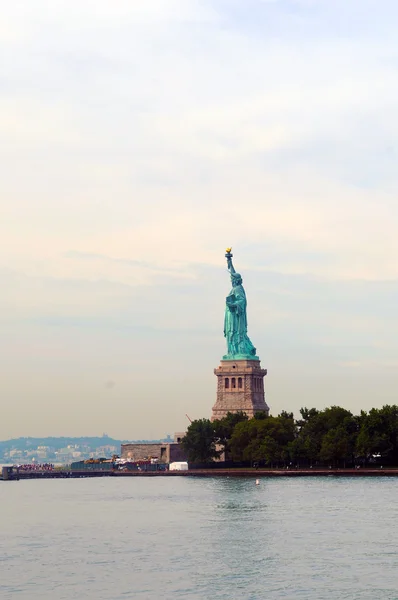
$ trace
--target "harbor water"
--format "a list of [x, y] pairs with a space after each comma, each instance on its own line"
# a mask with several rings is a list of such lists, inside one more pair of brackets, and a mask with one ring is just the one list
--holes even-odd
[[398, 478], [340, 478], [259, 479], [259, 485], [251, 478], [156, 478], [107, 478], [0, 482], [1, 529], [0, 534], [0, 599], [5, 600], [186, 600], [281, 599], [326, 600], [398, 600]]

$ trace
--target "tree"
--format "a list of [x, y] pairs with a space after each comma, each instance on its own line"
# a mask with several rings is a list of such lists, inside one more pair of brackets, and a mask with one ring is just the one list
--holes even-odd
[[288, 459], [289, 453], [289, 444], [295, 439], [295, 425], [293, 417], [289, 415], [287, 417], [283, 416], [277, 417], [269, 417], [263, 420], [254, 418], [248, 421], [239, 423], [235, 426], [231, 439], [230, 444], [232, 455], [235, 460], [252, 461], [256, 461], [263, 460], [270, 463], [280, 462], [284, 462]]
[[237, 424], [243, 422], [245, 422], [249, 419], [245, 413], [241, 412], [234, 413], [228, 412], [224, 418], [214, 421], [212, 425], [214, 429], [216, 444], [222, 447], [221, 453], [224, 452], [226, 460], [230, 451], [229, 443], [233, 433], [234, 429]]
[[297, 421], [296, 425], [300, 428], [302, 427], [309, 422], [320, 413], [319, 412], [316, 408], [308, 409], [305, 407], [300, 409], [300, 412], [302, 419]]
[[[353, 460], [354, 456], [355, 440], [356, 434], [358, 427], [358, 422], [351, 412], [339, 406], [333, 406], [320, 411], [305, 408], [300, 410], [302, 420], [296, 423], [299, 429], [296, 441], [291, 446], [292, 458], [305, 460], [312, 464], [320, 461]], [[339, 452], [336, 448], [334, 455], [332, 450], [333, 440], [339, 440]], [[343, 453], [343, 445], [345, 448], [345, 453], [343, 457]], [[344, 444], [342, 438], [346, 438]]]
[[292, 419], [293, 421], [294, 417], [293, 412], [288, 412], [284, 410], [277, 416], [281, 418]]
[[272, 467], [274, 463], [278, 463], [279, 461], [283, 460], [283, 449], [273, 437], [267, 435], [264, 439], [261, 445], [261, 455], [262, 459]]
[[367, 461], [370, 459], [373, 454], [380, 454], [387, 463], [394, 464], [398, 464], [398, 406], [394, 405], [386, 405], [379, 409], [371, 409], [368, 414], [362, 412], [359, 418], [360, 427], [358, 436], [356, 442], [356, 452]]
[[268, 418], [267, 413], [264, 411], [259, 411], [255, 413], [254, 418], [254, 419], [259, 420], [263, 420], [267, 418]]
[[247, 454], [251, 455], [252, 450], [248, 448], [254, 437], [252, 420], [242, 421], [235, 426], [230, 440], [229, 445], [233, 460], [237, 461], [250, 460], [252, 458], [246, 458]]
[[187, 452], [189, 461], [193, 462], [206, 463], [211, 462], [220, 455], [220, 452], [216, 450], [216, 440], [214, 426], [209, 419], [200, 419], [192, 422], [188, 428], [187, 433], [181, 441], [182, 448]]
[[352, 450], [352, 446], [349, 431], [342, 425], [333, 429], [332, 429], [325, 434], [322, 441], [322, 445], [320, 451], [320, 456], [321, 460], [331, 462], [336, 465], [341, 461], [344, 461], [344, 466], [346, 460], [350, 457]]
[[298, 436], [290, 443], [288, 449], [290, 458], [299, 465], [303, 462], [306, 463], [309, 459], [310, 452], [309, 451], [307, 441], [303, 436]]

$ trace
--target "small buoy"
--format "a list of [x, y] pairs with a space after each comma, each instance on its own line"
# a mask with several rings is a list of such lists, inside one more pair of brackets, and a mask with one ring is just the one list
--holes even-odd
[[260, 484], [259, 479], [256, 479], [256, 480], [255, 484], [258, 485]]

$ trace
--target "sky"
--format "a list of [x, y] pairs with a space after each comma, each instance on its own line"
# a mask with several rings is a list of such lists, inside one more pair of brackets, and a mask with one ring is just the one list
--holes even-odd
[[266, 398], [272, 413], [339, 404], [355, 412], [398, 401], [398, 235], [398, 49], [396, 0], [85, 0], [0, 1], [0, 370], [1, 392], [0, 439], [23, 436], [108, 434], [123, 439], [157, 438], [186, 428], [190, 419], [210, 417], [216, 394], [215, 369], [224, 353], [223, 311], [230, 284], [224, 255], [226, 246], [233, 246], [235, 268], [242, 274], [248, 300], [249, 334], [267, 371]]

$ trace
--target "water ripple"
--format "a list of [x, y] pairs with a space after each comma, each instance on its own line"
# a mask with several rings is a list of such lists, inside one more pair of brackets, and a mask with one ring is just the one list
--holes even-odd
[[258, 487], [252, 479], [216, 478], [207, 479], [177, 478], [93, 479], [29, 481], [5, 484], [0, 487], [1, 517], [0, 556], [1, 565], [0, 594], [1, 600], [160, 600], [236, 600], [290, 599], [321, 600], [398, 600], [396, 577], [398, 571], [397, 526], [398, 507], [397, 503], [398, 479], [345, 479], [325, 478], [270, 480], [262, 479]]

